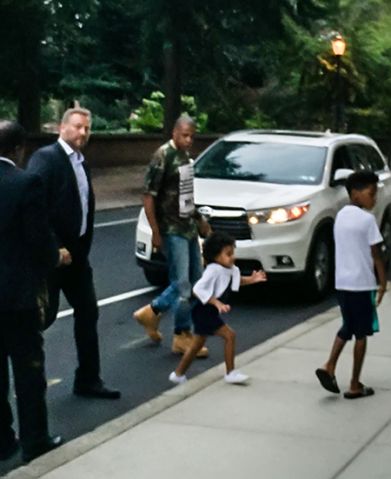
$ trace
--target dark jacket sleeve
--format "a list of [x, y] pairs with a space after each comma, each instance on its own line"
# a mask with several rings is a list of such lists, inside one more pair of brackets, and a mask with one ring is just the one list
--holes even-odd
[[59, 260], [59, 253], [57, 243], [49, 226], [48, 215], [42, 180], [37, 175], [29, 175], [25, 188], [23, 199], [22, 218], [22, 223], [24, 231], [24, 236], [26, 240], [26, 247], [30, 250], [32, 258], [42, 272], [46, 272], [56, 266]]
[[31, 173], [35, 174], [41, 177], [45, 195], [49, 200], [50, 194], [50, 186], [53, 181], [52, 174], [52, 170], [50, 162], [48, 155], [42, 154], [40, 150], [39, 150], [33, 154], [29, 160], [27, 166], [27, 170]]
[[38, 150], [31, 156], [28, 162], [27, 167], [28, 172], [37, 175], [41, 178], [45, 200], [47, 207], [47, 212], [52, 231], [53, 236], [59, 249], [64, 246], [63, 241], [56, 233], [56, 229], [54, 226], [56, 222], [55, 220], [58, 214], [55, 198], [56, 198], [56, 190], [58, 187], [57, 173], [55, 167], [53, 155], [52, 146], [49, 146]]

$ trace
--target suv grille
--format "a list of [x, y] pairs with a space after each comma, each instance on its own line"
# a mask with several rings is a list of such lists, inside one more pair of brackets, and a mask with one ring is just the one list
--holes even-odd
[[236, 240], [242, 240], [251, 239], [251, 231], [247, 221], [247, 216], [241, 216], [243, 217], [230, 218], [218, 217], [214, 217], [208, 218], [208, 221], [211, 226], [213, 230], [222, 231], [227, 233], [232, 236]]

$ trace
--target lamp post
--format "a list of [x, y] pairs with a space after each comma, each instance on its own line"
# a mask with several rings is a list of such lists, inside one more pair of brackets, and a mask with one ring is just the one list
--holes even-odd
[[343, 119], [343, 105], [341, 79], [341, 57], [344, 55], [346, 47], [346, 42], [340, 34], [337, 34], [331, 41], [332, 45], [332, 49], [336, 60], [336, 64], [337, 68], [336, 73], [336, 94], [335, 117], [335, 125], [334, 130], [339, 133]]

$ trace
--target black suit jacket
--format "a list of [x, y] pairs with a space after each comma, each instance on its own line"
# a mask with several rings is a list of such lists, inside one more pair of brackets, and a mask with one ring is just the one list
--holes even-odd
[[50, 269], [55, 267], [59, 258], [57, 245], [49, 227], [42, 182], [40, 178], [0, 160], [0, 311], [31, 309], [37, 308], [37, 296], [42, 290], [44, 279]]
[[57, 142], [48, 146], [38, 149], [31, 157], [28, 163], [28, 170], [41, 176], [44, 183], [49, 213], [49, 220], [55, 234], [59, 247], [66, 247], [70, 252], [74, 261], [86, 259], [89, 253], [92, 241], [95, 203], [94, 195], [88, 168], [84, 160], [83, 166], [86, 173], [89, 187], [89, 199], [88, 204], [89, 208], [86, 233], [80, 239], [79, 235], [82, 219], [82, 210], [76, 176], [68, 156], [60, 144]]

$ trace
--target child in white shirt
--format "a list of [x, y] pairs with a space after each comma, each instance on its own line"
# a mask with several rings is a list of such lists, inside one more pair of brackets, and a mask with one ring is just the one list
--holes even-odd
[[235, 243], [233, 238], [222, 232], [214, 232], [206, 239], [203, 246], [203, 256], [207, 265], [201, 278], [194, 286], [193, 293], [197, 299], [192, 311], [192, 318], [194, 325], [194, 334], [191, 346], [185, 353], [176, 369], [169, 376], [169, 380], [177, 385], [187, 381], [185, 374], [199, 350], [204, 346], [207, 336], [214, 335], [222, 337], [225, 342], [224, 354], [226, 367], [225, 382], [232, 384], [239, 384], [245, 382], [250, 378], [234, 368], [235, 342], [235, 332], [224, 321], [220, 315], [228, 312], [232, 309], [226, 302], [226, 298], [230, 291], [238, 291], [240, 286], [266, 281], [266, 274], [262, 271], [253, 271], [252, 276], [241, 276], [239, 268], [234, 265], [235, 258], [234, 253]]
[[[335, 276], [335, 285], [342, 315], [343, 323], [335, 338], [329, 358], [323, 367], [317, 369], [316, 374], [322, 386], [327, 390], [336, 394], [340, 392], [335, 376], [335, 371], [338, 359], [347, 341], [351, 340], [355, 335], [352, 376], [349, 389], [344, 394], [345, 399], [355, 399], [374, 395], [374, 390], [360, 382], [360, 376], [366, 350], [367, 337], [378, 331], [378, 325], [376, 307], [381, 301], [386, 290], [386, 273], [380, 251], [380, 244], [383, 240], [374, 216], [369, 211], [375, 206], [376, 198], [378, 177], [375, 173], [368, 171], [360, 171], [350, 175], [345, 183], [350, 197], [351, 203], [343, 208], [337, 215], [334, 227], [336, 267]], [[375, 275], [375, 269], [378, 277], [379, 287]]]

